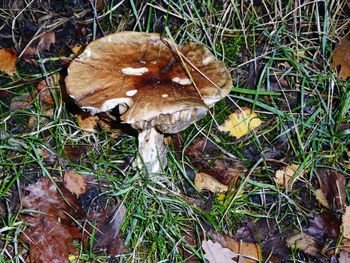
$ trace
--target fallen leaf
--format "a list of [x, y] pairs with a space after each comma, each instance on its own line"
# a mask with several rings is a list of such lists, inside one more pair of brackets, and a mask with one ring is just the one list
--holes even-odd
[[1, 71], [7, 74], [12, 77], [14, 73], [15, 69], [16, 59], [17, 61], [16, 53], [13, 49], [7, 48], [3, 48], [1, 49], [0, 50], [0, 71]]
[[350, 261], [350, 253], [343, 251], [341, 252], [340, 253], [338, 260], [339, 263], [349, 263]]
[[288, 246], [295, 249], [298, 249], [302, 251], [307, 254], [314, 256], [318, 254], [321, 250], [316, 240], [316, 238], [305, 233], [300, 233], [295, 235], [288, 238], [287, 241]]
[[256, 113], [249, 108], [245, 107], [244, 108], [236, 110], [233, 114], [230, 115], [223, 125], [219, 126], [219, 129], [224, 132], [229, 132], [230, 135], [237, 138], [241, 138], [242, 137], [254, 129], [258, 127], [262, 124], [262, 122], [258, 117]]
[[86, 156], [87, 152], [90, 150], [90, 146], [88, 145], [65, 145], [64, 148], [64, 153], [68, 160], [72, 162], [79, 162], [79, 161], [82, 157]]
[[337, 46], [334, 51], [332, 57], [332, 65], [331, 63], [332, 68], [340, 67], [340, 71], [338, 73], [338, 78], [342, 80], [345, 80], [350, 77], [350, 40], [346, 38], [343, 38]]
[[55, 43], [56, 41], [56, 37], [55, 32], [44, 32], [39, 38], [34, 41], [22, 52], [22, 56], [25, 58], [29, 58], [33, 57], [38, 53], [40, 54], [50, 49], [51, 45]]
[[86, 179], [87, 181], [87, 175], [75, 172], [76, 171], [70, 170], [72, 171], [66, 171], [64, 175], [64, 184], [65, 188], [69, 190], [72, 193], [79, 197], [82, 194], [86, 192], [87, 188], [87, 184]]
[[79, 127], [83, 130], [89, 132], [97, 132], [97, 130], [95, 128], [97, 125], [99, 121], [99, 117], [97, 115], [93, 116], [86, 112], [82, 112], [78, 114], [76, 116]]
[[350, 206], [347, 206], [344, 213], [342, 217], [342, 222], [343, 236], [348, 239], [350, 239]]
[[[277, 170], [275, 174], [275, 178], [274, 178], [279, 187], [289, 188], [288, 187], [290, 181], [294, 176], [299, 167], [299, 165], [297, 164], [292, 164], [285, 166], [283, 169]], [[296, 176], [299, 177], [303, 176], [303, 172], [302, 171]]]
[[211, 240], [205, 241], [207, 240], [203, 240], [202, 243], [202, 247], [205, 253], [204, 256], [206, 260], [210, 263], [234, 263], [238, 262], [231, 259], [237, 256], [237, 255], [229, 249], [228, 248], [224, 248], [220, 243], [211, 241]]
[[332, 207], [335, 209], [341, 209], [345, 206], [346, 202], [346, 191], [345, 193], [346, 181], [344, 175], [332, 170], [324, 168], [320, 168], [316, 170], [320, 180], [316, 182], [320, 185], [319, 189], [320, 188], [324, 197], [327, 201], [330, 207]]
[[48, 163], [54, 163], [57, 159], [57, 155], [53, 152], [51, 150], [44, 148], [40, 148], [42, 149], [38, 149], [38, 152], [39, 154], [43, 159], [45, 161]]
[[81, 238], [81, 233], [80, 233], [71, 217], [77, 219], [82, 212], [75, 200], [75, 198], [69, 197], [68, 192], [64, 198], [69, 201], [70, 206], [66, 203], [57, 190], [56, 186], [47, 178], [41, 178], [39, 181], [24, 188], [28, 193], [22, 198], [23, 212], [23, 220], [29, 225], [22, 234], [20, 238], [30, 246], [29, 254], [30, 258], [30, 262], [68, 262], [68, 257], [69, 253], [73, 253], [77, 251], [71, 244], [71, 240]]
[[195, 179], [194, 183], [198, 190], [198, 191], [207, 190], [208, 190], [214, 193], [223, 193], [227, 192], [228, 188], [229, 187], [221, 183], [213, 177], [212, 176], [205, 173], [197, 173]]

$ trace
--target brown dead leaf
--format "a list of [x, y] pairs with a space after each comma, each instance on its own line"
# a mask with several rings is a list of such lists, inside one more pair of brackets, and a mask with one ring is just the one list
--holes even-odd
[[238, 262], [232, 259], [237, 256], [236, 254], [229, 249], [228, 248], [224, 248], [220, 243], [211, 241], [211, 240], [205, 241], [207, 240], [203, 240], [202, 243], [202, 247], [205, 253], [204, 256], [209, 263], [236, 263]]
[[319, 203], [321, 205], [327, 208], [330, 208], [330, 206], [327, 200], [322, 191], [322, 189], [318, 189], [314, 191], [314, 194], [316, 199]]
[[37, 39], [30, 44], [22, 53], [22, 56], [25, 58], [29, 58], [33, 57], [38, 53], [40, 54], [44, 52], [49, 50], [52, 44], [54, 44], [56, 41], [56, 37], [55, 32], [46, 32], [42, 34], [39, 39]]
[[325, 211], [313, 217], [314, 218], [309, 219], [309, 227], [304, 231], [308, 234], [316, 238], [319, 243], [319, 244], [326, 243], [326, 240], [329, 239], [337, 240], [339, 236], [341, 223], [336, 214], [331, 211]]
[[208, 190], [214, 193], [223, 193], [227, 192], [228, 188], [229, 187], [221, 183], [213, 177], [211, 175], [204, 173], [197, 173], [195, 179], [194, 183], [198, 190], [198, 191], [207, 190]]
[[344, 175], [332, 170], [324, 168], [318, 168], [317, 172], [319, 179], [318, 184], [320, 184], [320, 188], [325, 199], [328, 202], [329, 206], [335, 209], [341, 209], [345, 206], [346, 202], [346, 192], [345, 194], [346, 181]]
[[79, 162], [80, 159], [85, 156], [88, 151], [89, 151], [91, 147], [88, 145], [65, 145], [64, 148], [64, 153], [66, 157], [69, 161], [74, 162], [74, 163]]
[[315, 256], [319, 253], [320, 253], [321, 249], [318, 244], [315, 237], [309, 235], [305, 233], [300, 233], [295, 235], [288, 238], [287, 241], [289, 247], [300, 250], [307, 254]]
[[220, 131], [229, 132], [230, 135], [237, 138], [237, 139], [242, 137], [254, 129], [258, 127], [262, 124], [262, 122], [258, 117], [256, 113], [249, 108], [245, 107], [244, 108], [236, 110], [234, 113], [229, 116], [227, 120], [225, 120], [224, 124], [219, 127]]
[[87, 181], [87, 175], [75, 172], [76, 171], [66, 171], [64, 175], [64, 184], [65, 188], [69, 190], [72, 193], [79, 197], [82, 194], [86, 192], [87, 188], [87, 184], [86, 179]]
[[79, 219], [82, 212], [74, 198], [67, 193], [65, 195], [66, 200], [69, 200], [69, 205], [66, 203], [57, 190], [56, 186], [47, 178], [42, 178], [37, 182], [26, 187], [27, 194], [23, 197], [22, 202], [24, 213], [23, 219], [28, 225], [20, 238], [30, 246], [30, 262], [68, 262], [68, 254], [75, 252], [75, 248], [71, 246], [71, 240], [80, 238], [81, 234], [76, 227], [74, 222], [71, 218]]
[[[275, 178], [274, 178], [279, 187], [289, 188], [288, 187], [290, 181], [294, 176], [299, 167], [299, 165], [297, 164], [292, 164], [285, 166], [283, 169], [277, 170], [275, 174]], [[303, 174], [302, 172], [295, 176], [301, 177]]]
[[0, 71], [1, 71], [7, 74], [12, 77], [14, 73], [15, 69], [16, 59], [17, 61], [16, 53], [13, 49], [7, 48], [2, 48], [4, 49], [0, 49]]
[[350, 77], [350, 40], [346, 38], [343, 38], [337, 46], [333, 53], [332, 58], [332, 65], [331, 63], [332, 68], [340, 67], [340, 71], [338, 73], [338, 78], [342, 80], [345, 80]]
[[97, 115], [93, 116], [86, 112], [82, 112], [78, 114], [76, 116], [79, 127], [83, 130], [89, 132], [97, 132], [97, 130], [95, 128], [97, 125], [99, 121], [99, 117]]
[[338, 261], [340, 263], [349, 263], [350, 261], [350, 253], [343, 251], [341, 252], [340, 253]]
[[70, 46], [71, 51], [72, 51], [75, 56], [78, 56], [83, 53], [83, 52], [85, 48], [86, 47], [80, 44], [77, 44], [73, 46]]
[[348, 239], [350, 239], [350, 206], [347, 206], [344, 213], [342, 217], [342, 222], [343, 236]]

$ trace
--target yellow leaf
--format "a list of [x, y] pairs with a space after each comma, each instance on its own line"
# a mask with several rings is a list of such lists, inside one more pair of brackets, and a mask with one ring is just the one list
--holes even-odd
[[224, 124], [219, 127], [220, 130], [225, 132], [229, 132], [230, 135], [236, 137], [236, 138], [240, 138], [242, 137], [252, 130], [258, 127], [262, 124], [262, 122], [258, 117], [256, 113], [249, 108], [245, 107], [244, 108], [237, 110], [232, 114], [229, 117], [224, 123]]
[[316, 189], [314, 193], [316, 198], [319, 203], [320, 204], [325, 207], [328, 208], [330, 208], [329, 202], [328, 202], [321, 189]]
[[83, 53], [83, 52], [85, 48], [86, 47], [80, 44], [77, 44], [71, 47], [70, 48], [72, 52], [73, 52], [75, 56], [78, 56]]
[[0, 70], [9, 75], [12, 77], [15, 69], [16, 58], [16, 54], [13, 49], [7, 48], [2, 48], [4, 49], [0, 49]]
[[205, 173], [197, 173], [194, 182], [199, 192], [200, 191], [204, 189], [208, 190], [214, 193], [223, 193], [227, 192], [228, 188], [229, 187], [221, 183], [213, 177]]

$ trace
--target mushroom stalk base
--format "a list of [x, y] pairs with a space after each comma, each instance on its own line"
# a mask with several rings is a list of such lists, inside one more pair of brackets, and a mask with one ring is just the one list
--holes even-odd
[[163, 140], [164, 136], [156, 131], [154, 128], [150, 128], [139, 133], [138, 138], [139, 150], [138, 148], [139, 154], [136, 159], [136, 166], [141, 170], [145, 169], [148, 173], [153, 174], [158, 173], [162, 173], [167, 164], [166, 155], [166, 148]]

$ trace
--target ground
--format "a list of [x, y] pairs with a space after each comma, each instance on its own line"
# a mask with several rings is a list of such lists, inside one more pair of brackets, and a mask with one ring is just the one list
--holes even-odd
[[[348, 1], [282, 1], [222, 1], [218, 0], [200, 1], [172, 0], [167, 1], [59, 0], [15, 1], [5, 0], [0, 2], [0, 228], [1, 262], [49, 262], [54, 259], [65, 262], [215, 262], [217, 255], [228, 255], [225, 262], [265, 262], [349, 262], [350, 213], [347, 209], [349, 201], [350, 143], [350, 95], [348, 79], [350, 75], [350, 43], [347, 37], [350, 27], [350, 6]], [[137, 149], [137, 132], [121, 122], [116, 111], [91, 117], [80, 109], [66, 93], [64, 83], [69, 64], [91, 41], [119, 31], [156, 32], [180, 45], [192, 41], [205, 45], [218, 60], [224, 61], [232, 77], [233, 85], [230, 94], [210, 109], [210, 114], [178, 134], [166, 136], [168, 166], [160, 175], [150, 175], [137, 169], [133, 164]], [[231, 125], [229, 130], [222, 128], [226, 120], [243, 118], [247, 114], [255, 114], [252, 119], [260, 120], [256, 128], [248, 125], [242, 135], [238, 135]]]

